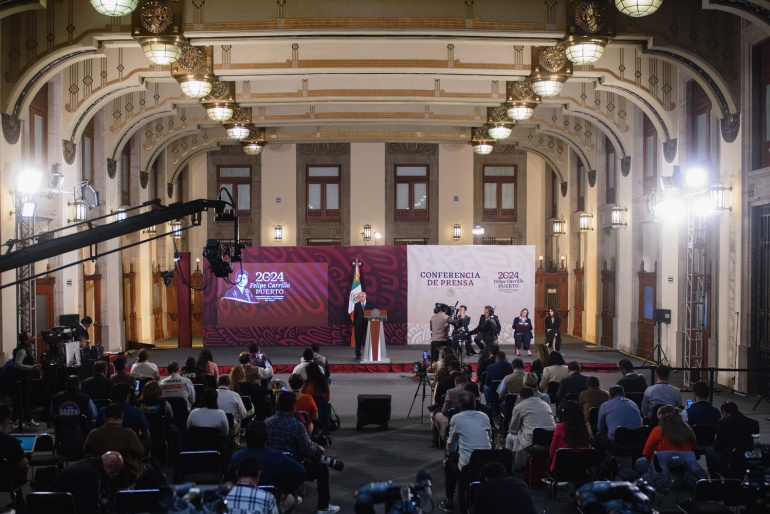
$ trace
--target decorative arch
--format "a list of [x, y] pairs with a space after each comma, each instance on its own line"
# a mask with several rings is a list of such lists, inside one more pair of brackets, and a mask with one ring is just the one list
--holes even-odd
[[747, 20], [751, 22], [766, 32], [770, 33], [770, 6], [765, 2], [761, 2], [746, 0], [702, 0], [702, 6], [704, 10], [716, 10], [729, 13]]
[[194, 148], [188, 151], [186, 156], [180, 160], [178, 164], [176, 164], [172, 171], [171, 175], [169, 175], [167, 166], [167, 177], [169, 177], [169, 183], [173, 184], [177, 179], [181, 171], [192, 159], [194, 157], [201, 153], [210, 151], [215, 147], [219, 148], [219, 143], [224, 141], [227, 138], [211, 138], [210, 140], [202, 144], [198, 145]]
[[146, 161], [144, 167], [140, 167], [140, 170], [144, 170], [149, 172], [154, 162], [163, 151], [167, 149], [167, 146], [176, 140], [201, 130], [199, 125], [191, 125], [179, 131], [167, 134], [157, 142], [156, 146], [150, 154]]
[[125, 126], [119, 133], [111, 154], [110, 151], [106, 152], [112, 159], [116, 159], [116, 156], [119, 155], [126, 143], [139, 129], [143, 124], [149, 121], [163, 116], [176, 114], [175, 110], [171, 109], [153, 112], [143, 117], [139, 118], [132, 123]]
[[137, 92], [146, 90], [143, 79], [138, 85], [127, 85], [121, 86], [118, 84], [109, 90], [104, 89], [100, 91], [101, 94], [96, 97], [94, 101], [88, 103], [86, 107], [74, 123], [70, 136], [71, 143], [78, 143], [86, 126], [91, 119], [101, 108], [100, 104], [115, 95], [124, 95], [122, 94]]
[[516, 140], [517, 146], [526, 151], [534, 153], [544, 159], [559, 177], [560, 182], [566, 182], [565, 177], [568, 173], [563, 173], [559, 164], [554, 161], [551, 156], [539, 149], [531, 145], [526, 138], [524, 140], [518, 139]]
[[594, 171], [597, 169], [590, 160], [587, 153], [583, 149], [580, 143], [571, 136], [551, 128], [543, 128], [543, 124], [536, 124], [536, 131], [552, 136], [567, 143], [567, 146], [574, 150], [583, 163], [587, 170]]

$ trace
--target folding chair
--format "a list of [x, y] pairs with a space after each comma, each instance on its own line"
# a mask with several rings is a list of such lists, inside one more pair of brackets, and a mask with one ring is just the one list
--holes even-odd
[[194, 482], [200, 484], [217, 484], [221, 483], [223, 473], [220, 466], [220, 453], [216, 451], [194, 451], [192, 452], [180, 452], [178, 458], [177, 471], [177, 475], [182, 483], [187, 482]]
[[168, 402], [172, 409], [174, 417], [172, 423], [177, 426], [182, 434], [187, 428], [187, 419], [189, 415], [189, 409], [187, 399], [180, 397], [165, 397], [164, 399]]
[[617, 427], [615, 434], [615, 440], [611, 442], [610, 446], [607, 450], [608, 455], [603, 464], [602, 471], [614, 461], [619, 466], [618, 459], [626, 457], [630, 458], [633, 465], [633, 460], [640, 457], [645, 445], [651, 431], [650, 426], [642, 425], [627, 427]]
[[716, 434], [716, 424], [697, 424], [692, 427], [696, 437], [696, 443], [693, 447], [693, 451], [695, 452], [696, 458], [698, 458], [705, 453], [706, 449], [713, 446]]
[[642, 392], [626, 392], [625, 395], [627, 398], [631, 400], [641, 409], [642, 399], [643, 401], [644, 393]]
[[27, 496], [26, 500], [27, 506], [27, 512], [30, 514], [50, 514], [54, 512], [57, 514], [76, 514], [74, 499], [71, 493], [67, 492], [34, 492]]
[[715, 480], [701, 479], [696, 484], [691, 508], [688, 510], [689, 514], [734, 514], [737, 508], [740, 504], [741, 481], [737, 479]]
[[548, 461], [550, 458], [550, 449], [551, 443], [555, 429], [555, 427], [535, 427], [533, 433], [533, 443], [531, 447], [526, 448], [527, 455], [527, 466], [529, 469], [529, 484], [532, 485], [533, 481], [533, 462], [535, 459]]
[[519, 395], [516, 393], [507, 393], [503, 401], [503, 410], [502, 408], [503, 419], [501, 429], [501, 433], [507, 433], [510, 423], [512, 416], [512, 412]]
[[513, 458], [512, 453], [506, 449], [498, 450], [493, 449], [489, 450], [475, 450], [471, 453], [471, 457], [468, 464], [461, 469], [461, 474], [457, 484], [458, 485], [457, 492], [461, 514], [466, 512], [467, 507], [473, 503], [473, 498], [470, 494], [470, 483], [480, 480], [482, 467], [489, 462], [499, 462], [504, 466], [509, 474], [512, 474]]
[[32, 453], [29, 459], [32, 476], [35, 477], [35, 468], [51, 466], [59, 466], [64, 462], [64, 458], [56, 454], [55, 449], [54, 436], [49, 433], [41, 433], [37, 435]]
[[547, 510], [547, 501], [549, 496], [555, 499], [557, 495], [559, 482], [563, 482], [575, 484], [575, 489], [584, 483], [592, 481], [593, 477], [593, 469], [595, 458], [595, 449], [591, 448], [583, 448], [577, 449], [564, 448], [557, 450], [554, 462], [554, 470], [547, 473], [550, 484], [547, 484], [544, 500], [544, 514]]
[[549, 397], [551, 404], [558, 404], [556, 395], [560, 385], [560, 382], [550, 381], [547, 386], [547, 390], [546, 392]]
[[170, 443], [167, 431], [167, 422], [165, 412], [159, 412], [157, 413], [144, 413], [150, 424], [151, 444], [151, 454], [155, 457], [160, 459], [165, 466], [169, 466]]
[[26, 479], [21, 483], [15, 483], [14, 476], [11, 471], [11, 466], [7, 459], [0, 459], [0, 492], [6, 492], [10, 495], [13, 506], [18, 509], [22, 496], [21, 489], [30, 482]]
[[174, 490], [169, 488], [157, 489], [123, 490], [117, 492], [115, 498], [115, 504], [116, 512], [120, 514], [130, 514], [139, 512], [153, 514], [165, 514], [169, 509], [172, 504], [174, 497]]

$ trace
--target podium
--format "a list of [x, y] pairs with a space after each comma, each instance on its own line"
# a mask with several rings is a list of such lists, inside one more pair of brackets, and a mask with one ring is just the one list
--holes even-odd
[[387, 310], [372, 309], [364, 311], [364, 316], [368, 321], [368, 326], [363, 357], [361, 364], [391, 363], [387, 356], [386, 345], [384, 335], [384, 323], [387, 319]]

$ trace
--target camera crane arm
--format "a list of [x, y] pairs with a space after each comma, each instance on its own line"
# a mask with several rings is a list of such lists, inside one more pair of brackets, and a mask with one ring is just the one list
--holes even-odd
[[[6, 243], [10, 250], [0, 256], [0, 273], [12, 270], [31, 262], [36, 262], [100, 243], [174, 220], [213, 209], [216, 211], [218, 221], [234, 221], [234, 245], [239, 248], [238, 217], [225, 211], [227, 207], [233, 208], [230, 202], [218, 199], [199, 199], [186, 202], [179, 202], [157, 208], [150, 211], [130, 216], [120, 221], [116, 221], [96, 226], [89, 221], [36, 235], [37, 243], [17, 250], [12, 249], [19, 241], [13, 240]], [[84, 223], [90, 228], [69, 235], [55, 236], [55, 233]], [[15, 284], [16, 283], [2, 284], [2, 288]], [[148, 207], [154, 203], [159, 205], [159, 201], [147, 203]]]

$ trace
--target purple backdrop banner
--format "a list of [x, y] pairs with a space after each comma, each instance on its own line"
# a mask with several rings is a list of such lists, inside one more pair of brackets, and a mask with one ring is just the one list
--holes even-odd
[[[326, 267], [327, 281], [325, 323], [318, 323], [318, 317], [308, 316], [308, 319], [315, 319], [315, 324], [303, 325], [297, 320], [282, 326], [250, 326], [247, 320], [254, 319], [254, 324], [259, 325], [256, 316], [248, 314], [259, 309], [274, 310], [279, 309], [281, 299], [257, 302], [258, 293], [243, 299], [236, 298], [224, 299], [224, 295], [234, 287], [239, 264], [235, 264], [236, 271], [230, 277], [231, 284], [216, 278], [216, 287], [207, 287], [204, 292], [204, 345], [212, 347], [245, 346], [252, 342], [267, 345], [307, 345], [314, 343], [321, 345], [349, 345], [352, 331], [348, 305], [354, 270], [351, 263], [356, 259], [361, 261], [361, 282], [363, 289], [377, 308], [388, 311], [388, 321], [384, 324], [387, 344], [406, 345], [407, 323], [407, 289], [406, 246], [379, 246], [374, 247], [250, 247], [243, 250], [244, 270], [250, 271], [250, 278], [260, 269], [259, 264], [285, 264], [317, 263]], [[223, 308], [223, 301], [244, 314], [233, 327], [232, 313], [228, 312], [228, 321], [219, 318]], [[283, 282], [300, 281], [296, 271], [293, 276], [285, 275]], [[212, 278], [207, 266], [204, 271], [206, 282]]]

